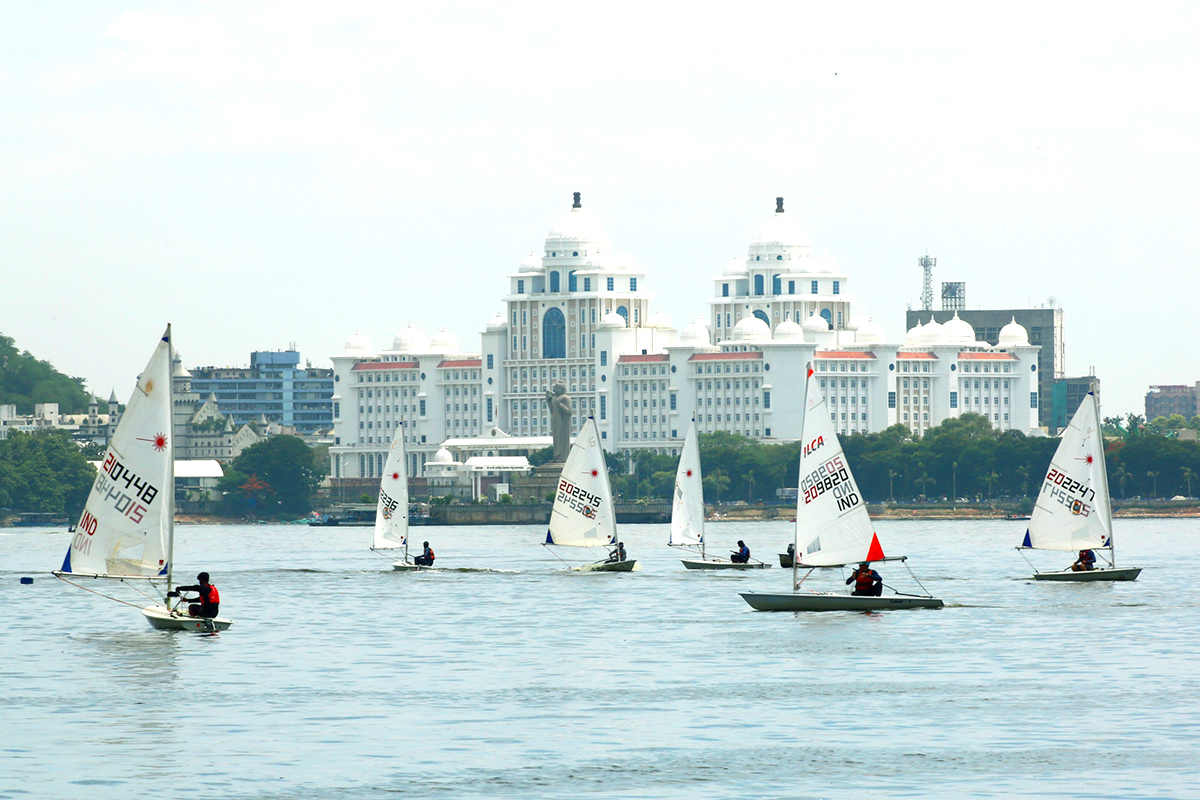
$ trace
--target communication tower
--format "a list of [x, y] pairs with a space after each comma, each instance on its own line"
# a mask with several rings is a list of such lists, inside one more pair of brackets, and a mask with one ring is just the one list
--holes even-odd
[[926, 255], [918, 259], [918, 263], [923, 269], [923, 288], [921, 300], [922, 304], [922, 310], [927, 311], [933, 311], [932, 269], [936, 264], [936, 258], [930, 258], [926, 252]]

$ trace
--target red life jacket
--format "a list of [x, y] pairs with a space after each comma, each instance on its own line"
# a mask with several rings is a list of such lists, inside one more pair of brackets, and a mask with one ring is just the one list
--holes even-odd
[[207, 593], [201, 593], [201, 601], [206, 604], [213, 605], [218, 605], [220, 601], [219, 593], [217, 589], [214, 585], [209, 584]]
[[871, 589], [873, 585], [873, 578], [871, 570], [860, 570], [855, 571], [855, 590], [860, 592]]
[[426, 548], [426, 554], [431, 562], [435, 559], [434, 551], [430, 548]]

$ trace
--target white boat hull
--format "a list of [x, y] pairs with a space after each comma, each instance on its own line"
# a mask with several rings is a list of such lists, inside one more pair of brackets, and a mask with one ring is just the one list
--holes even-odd
[[915, 596], [887, 595], [879, 597], [832, 594], [804, 593], [771, 594], [765, 593], [741, 593], [742, 598], [755, 610], [764, 611], [817, 612], [824, 611], [875, 611], [917, 608], [941, 608], [944, 604], [940, 598]]
[[618, 572], [630, 572], [640, 570], [637, 560], [625, 560], [627, 561], [607, 562], [598, 562], [573, 568], [576, 571]]
[[1110, 568], [1079, 571], [1066, 570], [1057, 572], [1040, 572], [1033, 575], [1033, 579], [1044, 581], [1073, 582], [1122, 581], [1134, 581], [1139, 575], [1143, 568], [1130, 567], [1126, 568]]
[[161, 630], [174, 630], [204, 632], [223, 631], [228, 629], [233, 621], [222, 617], [209, 618], [195, 617], [189, 614], [173, 611], [161, 605], [154, 605], [142, 608], [142, 613], [153, 628]]
[[403, 562], [394, 562], [392, 565], [393, 570], [405, 572], [422, 571], [429, 571], [435, 568], [431, 566], [424, 566]]
[[712, 559], [699, 559], [695, 560], [683, 559], [682, 562], [685, 567], [690, 570], [729, 570], [760, 569], [769, 567], [771, 565], [761, 562], [737, 563], [728, 560]]

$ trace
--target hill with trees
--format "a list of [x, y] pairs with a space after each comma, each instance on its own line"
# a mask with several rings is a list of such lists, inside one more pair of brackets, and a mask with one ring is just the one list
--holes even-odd
[[57, 403], [61, 414], [85, 413], [91, 396], [85, 387], [85, 379], [63, 375], [48, 362], [40, 360], [27, 351], [18, 351], [13, 338], [0, 334], [0, 404], [17, 406], [17, 414], [25, 415], [32, 414], [35, 404]]

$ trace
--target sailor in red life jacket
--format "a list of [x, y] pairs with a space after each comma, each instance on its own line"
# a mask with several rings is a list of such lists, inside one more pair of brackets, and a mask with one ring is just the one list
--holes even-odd
[[1071, 566], [1071, 571], [1089, 571], [1095, 569], [1096, 557], [1095, 552], [1089, 549], [1079, 551], [1079, 558]]
[[731, 562], [744, 564], [749, 562], [750, 558], [750, 551], [749, 549], [742, 540], [738, 540], [738, 550], [736, 553], [732, 553], [730, 558]]
[[854, 583], [854, 589], [851, 595], [862, 596], [881, 596], [883, 584], [880, 574], [871, 568], [869, 562], [862, 562], [846, 580], [846, 584]]
[[217, 588], [209, 583], [209, 573], [202, 572], [197, 575], [198, 585], [180, 586], [168, 593], [168, 596], [181, 597], [182, 592], [196, 592], [200, 597], [196, 598], [183, 598], [187, 600], [197, 600], [200, 602], [189, 605], [189, 613], [193, 616], [208, 618], [214, 618], [218, 616], [220, 597]]
[[414, 557], [414, 564], [421, 566], [432, 566], [435, 558], [435, 555], [429, 544], [428, 540], [423, 543], [423, 551], [422, 555]]

